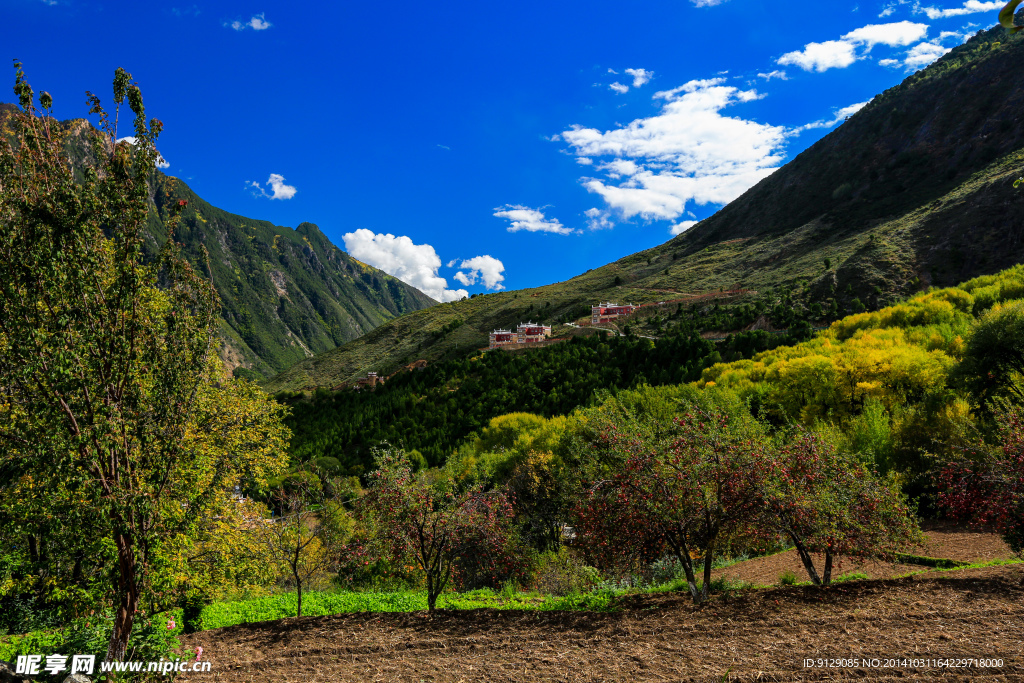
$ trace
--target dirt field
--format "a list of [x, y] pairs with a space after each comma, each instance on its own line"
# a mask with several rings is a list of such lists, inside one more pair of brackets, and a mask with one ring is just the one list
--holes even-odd
[[[213, 672], [181, 677], [180, 681], [283, 681], [292, 682], [335, 681], [490, 681], [812, 681], [869, 678], [876, 680], [916, 679], [1024, 681], [1024, 564], [1001, 567], [925, 573], [903, 578], [847, 582], [824, 592], [810, 587], [779, 587], [719, 596], [702, 608], [694, 607], [685, 594], [666, 594], [629, 598], [616, 613], [464, 611], [440, 612], [432, 621], [421, 614], [357, 614], [292, 619], [207, 631], [187, 638], [187, 647], [202, 646]], [[963, 559], [976, 559], [979, 552], [1003, 553], [992, 537], [969, 538], [954, 530], [929, 532], [930, 555], [942, 557], [959, 548]], [[951, 660], [956, 658], [1003, 659], [1000, 668], [942, 668], [933, 664], [895, 661], [901, 659]], [[830, 668], [806, 667], [803, 660], [855, 659]]]
[[[933, 525], [925, 531], [926, 541], [923, 546], [913, 549], [913, 554], [935, 558], [941, 558], [965, 562], [985, 562], [996, 560], [1012, 559], [1014, 555], [1007, 545], [995, 534], [966, 530], [947, 524], [943, 525]], [[715, 570], [714, 575], [765, 586], [778, 584], [780, 575], [788, 571], [794, 573], [799, 581], [808, 581], [807, 573], [795, 550], [746, 561], [726, 568]], [[834, 577], [852, 573], [862, 573], [873, 579], [903, 576], [913, 572], [922, 572], [928, 568], [917, 565], [895, 564], [880, 562], [857, 562], [846, 560], [832, 569]], [[823, 558], [815, 557], [815, 564], [820, 574], [823, 567]]]

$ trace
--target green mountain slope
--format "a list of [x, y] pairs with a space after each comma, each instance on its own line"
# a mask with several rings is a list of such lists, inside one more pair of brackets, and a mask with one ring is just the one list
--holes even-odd
[[209, 251], [213, 279], [222, 298], [222, 330], [225, 342], [223, 356], [230, 365], [240, 364], [268, 377], [302, 359], [332, 349], [406, 313], [436, 305], [435, 301], [411, 286], [357, 260], [331, 243], [315, 224], [303, 223], [292, 229], [235, 215], [209, 205], [181, 181], [159, 173], [153, 184], [155, 209], [150, 232], [153, 248], [165, 241], [161, 218], [166, 218], [170, 207], [184, 198], [188, 203], [174, 238], [185, 245], [191, 259], [198, 259], [201, 244]]
[[[408, 284], [354, 259], [331, 243], [315, 225], [306, 222], [293, 229], [229, 213], [207, 203], [182, 181], [155, 171], [150, 181], [152, 208], [144, 247], [149, 257], [154, 257], [167, 237], [164, 224], [172, 207], [182, 200], [188, 201], [174, 237], [194, 264], [200, 262], [202, 245], [209, 253], [212, 276], [222, 301], [222, 357], [228, 369], [260, 379], [269, 377], [301, 360], [336, 347], [406, 313], [434, 306], [437, 302]], [[95, 160], [90, 137], [95, 131], [85, 119], [63, 122], [68, 134], [66, 142], [72, 162], [79, 168]], [[17, 106], [0, 102], [0, 128]]]
[[618, 260], [568, 281], [534, 289], [491, 294], [414, 313], [379, 328], [360, 339], [295, 365], [265, 384], [271, 390], [335, 386], [370, 370], [386, 373], [415, 359], [437, 360], [487, 345], [487, 334], [493, 327], [507, 327], [532, 318], [548, 322], [585, 316], [598, 300], [651, 302], [739, 288], [760, 292], [768, 326], [778, 322], [772, 309], [832, 310], [810, 322], [824, 322], [865, 305], [878, 307], [929, 285], [950, 285], [980, 274], [992, 273], [1024, 260], [1024, 194], [1011, 186], [1024, 168], [1024, 85], [1017, 76], [1017, 66], [1024, 61], [1024, 39], [996, 28], [980, 33], [933, 64], [880, 95], [841, 126], [713, 216], [663, 245]]

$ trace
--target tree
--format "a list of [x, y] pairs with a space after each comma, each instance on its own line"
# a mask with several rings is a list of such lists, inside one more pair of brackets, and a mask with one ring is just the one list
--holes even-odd
[[[682, 565], [694, 603], [708, 600], [714, 555], [729, 537], [743, 533], [758, 506], [757, 487], [750, 481], [763, 440], [732, 428], [728, 415], [691, 406], [676, 422], [678, 433], [666, 447], [613, 429], [602, 436], [611, 448], [626, 454], [625, 464], [609, 479], [596, 483], [575, 512], [577, 530], [591, 554], [606, 561], [634, 557], [655, 558], [668, 549]], [[703, 583], [699, 590], [695, 578], [695, 557], [703, 561]]]
[[252, 538], [257, 557], [261, 557], [285, 574], [290, 574], [297, 591], [297, 616], [302, 617], [303, 586], [337, 568], [340, 558], [352, 534], [352, 521], [343, 507], [343, 502], [325, 491], [317, 477], [304, 472], [307, 476], [290, 478], [286, 485], [273, 493], [271, 500], [275, 514], [270, 518], [249, 519], [247, 533]]
[[[96, 165], [73, 166], [66, 155], [67, 130], [51, 118], [52, 97], [41, 92], [38, 111], [32, 90], [18, 63], [15, 89], [22, 109], [10, 117], [11, 139], [0, 144], [0, 440], [0, 466], [20, 487], [32, 489], [42, 509], [53, 503], [70, 506], [92, 519], [114, 554], [107, 598], [114, 606], [114, 624], [106, 655], [108, 662], [123, 659], [136, 616], [160, 580], [160, 570], [175, 540], [193, 533], [210, 510], [227, 503], [229, 490], [240, 481], [254, 487], [282, 466], [287, 433], [281, 422], [281, 408], [254, 385], [224, 377], [214, 352], [219, 306], [215, 287], [191, 267], [172, 240], [168, 240], [155, 263], [144, 263], [141, 241], [150, 216], [149, 185], [158, 157], [155, 142], [163, 126], [156, 118], [146, 122], [141, 91], [122, 68], [116, 71], [113, 85], [115, 109], [111, 118], [90, 92], [91, 113], [99, 115], [100, 131], [87, 131]], [[134, 116], [133, 142], [118, 139], [118, 116], [125, 100]], [[35, 511], [28, 505], [7, 510], [23, 518]], [[166, 226], [172, 235], [177, 216]]]
[[996, 447], [992, 448], [979, 441], [965, 451], [962, 457], [948, 463], [938, 474], [937, 481], [940, 491], [939, 502], [955, 516], [994, 526], [1014, 552], [1024, 557], [1024, 408], [1004, 404], [996, 412], [998, 438]]
[[[834, 559], [838, 557], [876, 558], [894, 561], [898, 552], [920, 541], [920, 531], [893, 476], [883, 479], [871, 474], [851, 456], [844, 455], [815, 435], [801, 431], [792, 442], [761, 454], [763, 459], [755, 465], [759, 474], [751, 479], [760, 489], [759, 515], [753, 528], [763, 541], [774, 542], [778, 533], [786, 536], [793, 544], [811, 580], [815, 585], [828, 586], [831, 582]], [[811, 553], [824, 554], [823, 572], [819, 575]]]
[[1002, 305], [997, 305], [982, 317], [968, 339], [961, 364], [954, 373], [954, 378], [969, 389], [983, 405], [998, 397], [1006, 397], [1018, 403], [1024, 404], [1024, 300]]
[[488, 572], [496, 584], [498, 576], [516, 576], [522, 567], [523, 559], [514, 544], [513, 527], [513, 511], [507, 496], [498, 490], [484, 492], [478, 485], [460, 493], [451, 480], [432, 482], [428, 471], [413, 473], [406, 458], [399, 450], [388, 449], [377, 452], [378, 469], [371, 473], [368, 489], [357, 508], [364, 522], [374, 528], [373, 555], [397, 562], [413, 560], [425, 577], [429, 612], [434, 613], [438, 596], [446, 589], [457, 569]]

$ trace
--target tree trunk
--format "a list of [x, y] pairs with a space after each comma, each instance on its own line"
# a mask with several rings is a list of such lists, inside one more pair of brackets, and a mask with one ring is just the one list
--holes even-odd
[[673, 546], [676, 551], [676, 554], [683, 568], [691, 595], [695, 603], [699, 603], [699, 594], [697, 589], [693, 566], [692, 558], [690, 557], [688, 548], [685, 543], [681, 543], [679, 547]]
[[427, 586], [428, 608], [428, 612], [431, 617], [434, 615], [436, 607], [436, 602], [439, 592], [437, 589], [438, 583], [431, 571], [427, 571]]
[[118, 550], [118, 563], [119, 567], [117, 583], [119, 602], [114, 621], [114, 627], [108, 645], [105, 662], [124, 661], [139, 602], [139, 595], [137, 569], [132, 540], [128, 534], [117, 533], [114, 540]]
[[817, 586], [822, 585], [822, 581], [817, 572], [810, 554], [802, 543], [795, 535], [791, 534], [791, 537], [795, 545], [799, 555], [810, 578], [813, 584]]
[[833, 564], [833, 556], [831, 552], [825, 552], [825, 563], [823, 573], [822, 585], [826, 586], [830, 585], [831, 581], [832, 568]]
[[703, 583], [701, 591], [701, 597], [700, 602], [704, 602], [707, 601], [710, 593], [710, 588], [713, 559], [713, 547], [708, 547], [705, 552], [704, 560]]

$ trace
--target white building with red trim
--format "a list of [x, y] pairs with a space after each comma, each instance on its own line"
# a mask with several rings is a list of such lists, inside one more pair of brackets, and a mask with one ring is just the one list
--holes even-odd
[[552, 326], [529, 322], [519, 325], [516, 331], [500, 329], [496, 329], [489, 335], [489, 348], [493, 349], [508, 345], [536, 343], [546, 340], [552, 333]]
[[631, 304], [621, 305], [610, 302], [605, 302], [592, 307], [592, 324], [595, 324], [612, 321], [618, 318], [630, 315], [640, 308], [640, 305]]
[[521, 323], [517, 329], [517, 343], [523, 344], [526, 343], [533, 343], [543, 341], [552, 334], [552, 328], [549, 324], [547, 326], [531, 322]]
[[492, 349], [505, 345], [517, 343], [517, 334], [510, 330], [495, 329], [489, 336], [489, 348]]

